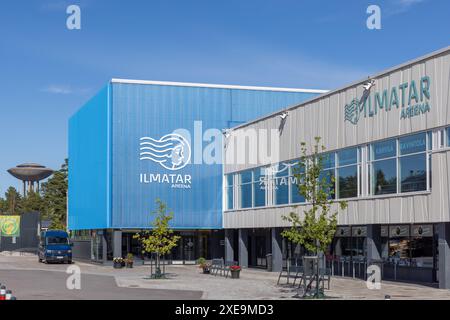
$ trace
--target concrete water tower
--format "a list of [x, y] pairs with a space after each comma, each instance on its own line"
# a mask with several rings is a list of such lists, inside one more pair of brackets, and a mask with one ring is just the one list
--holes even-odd
[[53, 170], [41, 165], [33, 163], [27, 163], [25, 164], [19, 165], [14, 168], [7, 170], [11, 175], [20, 180], [23, 181], [23, 194], [25, 197], [27, 193], [36, 191], [39, 192], [40, 186], [40, 181], [47, 178], [55, 172]]

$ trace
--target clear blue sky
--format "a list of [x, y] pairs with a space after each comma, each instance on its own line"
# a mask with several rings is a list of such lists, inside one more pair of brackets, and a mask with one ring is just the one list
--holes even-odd
[[[175, 81], [331, 89], [446, 46], [450, 44], [450, 0], [395, 0], [375, 1], [353, 0], [340, 1], [332, 0], [257, 0], [140, 0], [93, 0], [75, 1], [2, 0], [0, 7], [0, 106], [1, 110], [0, 133], [0, 195], [11, 185], [18, 187], [19, 183], [6, 173], [7, 169], [20, 163], [32, 161], [57, 169], [67, 154], [67, 122], [69, 117], [112, 77]], [[70, 4], [79, 4], [82, 10], [82, 31], [69, 31], [66, 27], [66, 7]], [[378, 4], [382, 10], [382, 31], [371, 31], [366, 28], [366, 9], [369, 4]]]

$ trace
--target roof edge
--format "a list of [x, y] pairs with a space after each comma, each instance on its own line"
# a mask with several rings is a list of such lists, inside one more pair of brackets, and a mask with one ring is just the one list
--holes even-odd
[[124, 79], [112, 78], [111, 83], [131, 84], [154, 85], [172, 86], [193, 87], [209, 88], [228, 89], [248, 90], [263, 91], [293, 92], [322, 94], [328, 92], [328, 90], [311, 89], [291, 88], [270, 87], [256, 86], [225, 85], [221, 84], [210, 84], [198, 83], [180, 82], [160, 81], [142, 80]]

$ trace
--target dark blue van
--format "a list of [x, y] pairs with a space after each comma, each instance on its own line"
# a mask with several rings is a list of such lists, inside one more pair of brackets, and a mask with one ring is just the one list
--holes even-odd
[[38, 254], [39, 262], [43, 262], [48, 263], [52, 262], [67, 263], [72, 264], [72, 245], [69, 240], [69, 236], [67, 232], [63, 231], [46, 231], [41, 233], [40, 241], [39, 245]]

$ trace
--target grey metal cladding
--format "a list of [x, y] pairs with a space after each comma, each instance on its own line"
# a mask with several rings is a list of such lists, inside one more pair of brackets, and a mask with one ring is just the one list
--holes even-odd
[[[382, 110], [374, 117], [361, 117], [356, 125], [345, 120], [345, 106], [354, 99], [363, 96], [363, 81], [319, 97], [291, 109], [280, 137], [280, 162], [300, 157], [300, 142], [305, 142], [309, 145], [314, 144], [314, 137], [319, 136], [328, 151], [335, 150], [420, 131], [433, 129], [450, 125], [449, 101], [450, 97], [450, 46], [434, 54], [416, 60], [399, 68], [394, 68], [375, 76], [376, 84], [375, 91], [380, 92], [413, 80], [418, 81], [425, 76], [431, 77], [430, 100], [431, 111], [414, 117], [400, 120], [402, 108], [394, 108], [387, 112]], [[351, 200], [347, 209], [339, 213], [339, 224], [344, 225], [350, 224], [401, 223], [420, 223], [450, 221], [449, 205], [450, 151], [446, 150], [432, 153], [432, 192], [428, 193], [379, 198]], [[224, 213], [224, 228], [282, 227], [287, 225], [282, 216], [292, 211], [302, 212], [304, 207], [281, 206], [269, 208], [245, 210]], [[275, 114], [239, 127], [233, 131], [233, 136], [240, 136], [248, 128], [269, 130], [279, 128], [281, 119]], [[258, 159], [258, 164], [224, 164], [224, 174], [269, 164]], [[225, 154], [231, 151], [226, 149]]]

